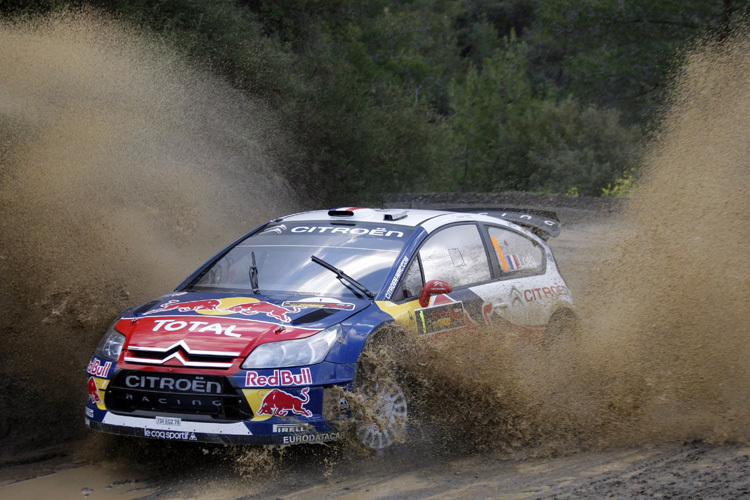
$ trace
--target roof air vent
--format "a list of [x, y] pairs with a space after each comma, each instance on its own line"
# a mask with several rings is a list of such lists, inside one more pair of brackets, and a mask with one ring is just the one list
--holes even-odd
[[387, 221], [395, 221], [403, 219], [407, 217], [407, 212], [403, 211], [400, 211], [396, 212], [384, 213], [384, 220]]
[[351, 208], [339, 208], [331, 209], [327, 212], [329, 216], [343, 216], [350, 217], [354, 216], [354, 211], [362, 208], [360, 207], [353, 207]]

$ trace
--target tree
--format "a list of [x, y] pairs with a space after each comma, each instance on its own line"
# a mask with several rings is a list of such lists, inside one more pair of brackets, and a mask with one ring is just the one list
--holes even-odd
[[625, 2], [618, 0], [546, 0], [538, 4], [536, 23], [527, 40], [534, 49], [532, 57], [534, 70], [544, 75], [566, 92], [603, 107], [621, 109], [628, 121], [636, 122], [652, 116], [663, 98], [662, 91], [671, 71], [678, 66], [677, 52], [689, 41], [708, 34], [718, 35], [726, 30], [732, 19], [747, 12], [747, 5], [735, 0], [712, 1], [698, 0], [632, 0]]
[[502, 48], [496, 50], [492, 57], [484, 60], [481, 70], [471, 65], [462, 83], [454, 82], [452, 92], [456, 112], [452, 119], [459, 157], [456, 179], [462, 191], [488, 191], [501, 179], [509, 175], [509, 150], [502, 131], [507, 123], [516, 120], [533, 100], [532, 88], [526, 73], [526, 45], [512, 36], [507, 38]]

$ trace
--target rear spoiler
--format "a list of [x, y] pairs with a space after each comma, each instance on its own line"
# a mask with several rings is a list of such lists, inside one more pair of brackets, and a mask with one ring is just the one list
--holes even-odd
[[531, 230], [532, 232], [546, 241], [550, 236], [555, 237], [559, 236], [561, 229], [561, 224], [556, 213], [552, 211], [541, 210], [529, 208], [504, 208], [494, 207], [485, 209], [481, 208], [473, 208], [458, 207], [446, 209], [459, 212], [468, 212], [486, 215], [508, 221]]

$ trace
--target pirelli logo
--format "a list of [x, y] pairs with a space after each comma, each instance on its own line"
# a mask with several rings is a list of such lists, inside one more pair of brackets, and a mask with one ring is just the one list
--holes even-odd
[[273, 433], [300, 433], [307, 432], [308, 429], [307, 426], [298, 424], [274, 424], [272, 428]]

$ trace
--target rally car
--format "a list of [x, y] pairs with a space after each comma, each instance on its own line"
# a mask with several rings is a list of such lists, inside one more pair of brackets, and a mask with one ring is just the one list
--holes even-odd
[[[235, 241], [190, 275], [174, 292], [124, 312], [106, 332], [87, 367], [89, 396], [85, 409], [85, 424], [98, 431], [156, 439], [237, 444], [277, 444], [318, 443], [342, 438], [337, 421], [331, 421], [331, 406], [341, 405], [341, 389], [356, 390], [363, 350], [390, 324], [397, 324], [423, 336], [459, 335], [471, 328], [502, 324], [505, 331], [538, 339], [541, 345], [558, 335], [575, 313], [569, 289], [560, 274], [546, 239], [560, 233], [560, 223], [552, 213], [502, 210], [482, 214], [408, 209], [341, 208], [296, 214], [272, 220]], [[389, 446], [403, 434], [408, 414], [407, 402], [398, 384], [393, 382], [372, 385], [382, 398], [387, 425], [359, 423], [356, 431], [365, 447], [377, 449]]]

